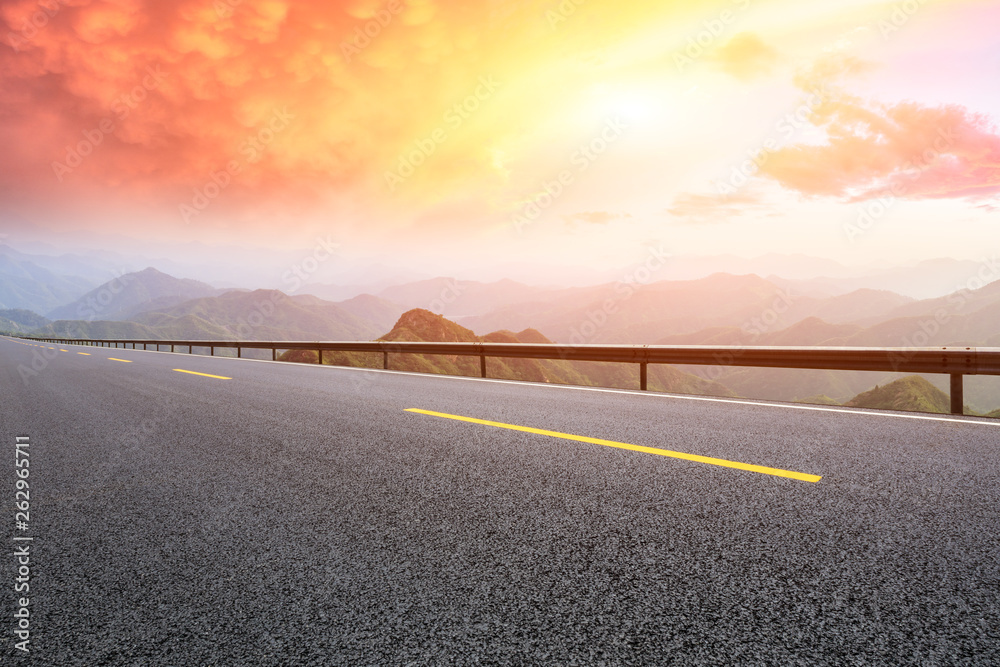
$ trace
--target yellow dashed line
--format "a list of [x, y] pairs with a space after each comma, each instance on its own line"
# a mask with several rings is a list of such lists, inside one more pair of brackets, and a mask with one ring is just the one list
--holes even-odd
[[820, 480], [821, 476], [774, 468], [668, 450], [582, 436], [467, 417], [412, 408], [405, 411], [432, 416], [542, 435], [563, 439], [583, 442], [653, 454], [719, 466], [732, 468], [815, 483]]
[[189, 374], [207, 377], [224, 380], [231, 380], [232, 378], [228, 377], [209, 374], [196, 372], [182, 369], [173, 369], [174, 371]]

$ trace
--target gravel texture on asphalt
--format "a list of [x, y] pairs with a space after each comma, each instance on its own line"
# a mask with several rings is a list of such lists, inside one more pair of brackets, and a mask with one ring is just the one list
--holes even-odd
[[[849, 409], [831, 410], [752, 401], [698, 400], [684, 397], [74, 346], [36, 347], [0, 338], [0, 440], [8, 451], [0, 484], [13, 531], [14, 436], [31, 437], [31, 655], [13, 649], [14, 558], [4, 558], [2, 650], [12, 665], [634, 665], [695, 664], [856, 665], [881, 664], [1000, 665], [1000, 422]], [[823, 475], [813, 483], [406, 412], [417, 408]], [[176, 372], [177, 368], [232, 377], [227, 381]]]

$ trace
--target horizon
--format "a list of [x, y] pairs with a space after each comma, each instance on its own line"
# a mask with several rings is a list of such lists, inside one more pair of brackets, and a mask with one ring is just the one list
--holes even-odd
[[[716, 275], [753, 276], [770, 282], [823, 285], [833, 293], [846, 293], [864, 289], [893, 292], [912, 299], [930, 299], [966, 290], [975, 290], [1000, 279], [1000, 260], [995, 253], [977, 262], [940, 257], [891, 265], [850, 266], [799, 253], [787, 255], [771, 253], [750, 258], [733, 254], [705, 256], [671, 256], [654, 250], [644, 264], [593, 271], [582, 266], [555, 277], [540, 278], [530, 267], [505, 272], [502, 266], [482, 267], [470, 271], [432, 273], [401, 269], [379, 274], [379, 263], [352, 262], [348, 269], [334, 254], [313, 262], [316, 254], [308, 250], [290, 251], [286, 255], [297, 258], [289, 264], [278, 261], [271, 268], [275, 277], [260, 279], [261, 267], [256, 265], [244, 273], [232, 270], [237, 264], [226, 267], [194, 261], [180, 262], [170, 259], [78, 248], [60, 250], [49, 244], [28, 243], [20, 249], [0, 237], [0, 254], [5, 250], [24, 258], [95, 260], [87, 266], [88, 278], [65, 271], [64, 276], [80, 278], [96, 288], [124, 276], [152, 269], [174, 278], [195, 280], [221, 290], [277, 290], [292, 296], [314, 293], [333, 288], [345, 290], [344, 299], [410, 285], [445, 280], [468, 284], [498, 285], [505, 282], [548, 290], [583, 288], [633, 281], [641, 286], [672, 282], [696, 282]], [[922, 269], [911, 284], [903, 279], [917, 269]], [[227, 248], [226, 256], [232, 256], [234, 248]]]

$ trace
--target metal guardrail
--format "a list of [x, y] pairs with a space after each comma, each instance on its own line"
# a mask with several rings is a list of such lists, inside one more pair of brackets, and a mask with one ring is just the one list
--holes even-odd
[[419, 342], [225, 341], [87, 339], [39, 338], [20, 336], [25, 339], [55, 343], [110, 347], [170, 347], [170, 352], [186, 347], [189, 354], [196, 348], [208, 348], [213, 356], [216, 348], [235, 348], [240, 358], [244, 349], [270, 349], [274, 361], [279, 350], [316, 350], [320, 364], [325, 351], [383, 353], [383, 368], [389, 369], [390, 354], [415, 354], [479, 356], [481, 377], [487, 377], [487, 357], [630, 363], [639, 363], [639, 389], [647, 390], [647, 369], [650, 364], [710, 365], [825, 370], [872, 371], [914, 373], [938, 373], [950, 375], [951, 413], [964, 413], [963, 375], [1000, 375], [1000, 348], [953, 347], [947, 348], [781, 347], [590, 345]]

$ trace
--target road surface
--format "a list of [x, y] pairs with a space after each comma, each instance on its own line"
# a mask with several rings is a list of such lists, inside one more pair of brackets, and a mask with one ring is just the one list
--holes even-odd
[[[3, 337], [0, 341], [0, 440], [7, 451], [0, 482], [8, 524], [8, 546], [30, 544], [30, 655], [15, 648], [17, 559], [5, 557], [3, 664], [85, 665], [856, 664], [1000, 664], [1000, 421], [557, 386], [91, 347], [36, 345]], [[16, 438], [30, 442], [30, 524], [21, 532], [15, 525]]]

